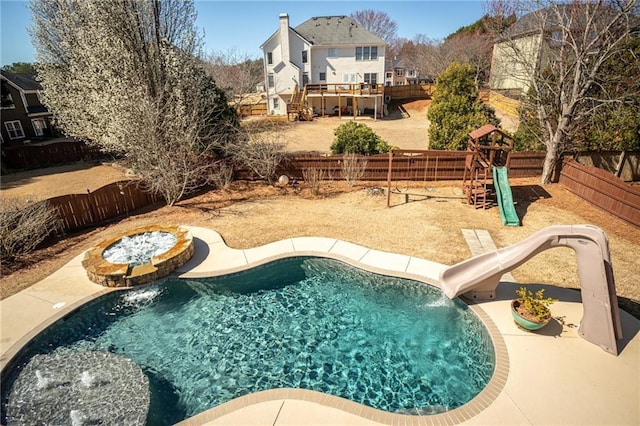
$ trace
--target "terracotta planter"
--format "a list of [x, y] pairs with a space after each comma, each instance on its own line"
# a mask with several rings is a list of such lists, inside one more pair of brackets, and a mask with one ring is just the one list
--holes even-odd
[[520, 304], [518, 300], [513, 300], [511, 306], [511, 310], [514, 320], [518, 326], [527, 330], [533, 331], [538, 330], [548, 324], [551, 318], [549, 318], [542, 322], [532, 321], [523, 317], [518, 313], [516, 309]]

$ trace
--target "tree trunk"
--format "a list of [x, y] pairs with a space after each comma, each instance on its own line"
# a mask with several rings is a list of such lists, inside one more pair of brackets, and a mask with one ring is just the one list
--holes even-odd
[[553, 182], [554, 174], [559, 157], [559, 149], [558, 151], [559, 143], [559, 138], [557, 134], [553, 135], [547, 149], [544, 161], [542, 174], [541, 179], [541, 184], [545, 185], [549, 184]]

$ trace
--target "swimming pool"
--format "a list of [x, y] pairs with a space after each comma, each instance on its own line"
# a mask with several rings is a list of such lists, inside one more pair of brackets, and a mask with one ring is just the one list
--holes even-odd
[[[281, 260], [244, 272], [212, 279], [188, 280], [173, 279], [132, 291], [111, 293], [96, 300], [49, 329], [31, 344], [20, 362], [24, 367], [32, 354], [54, 352], [60, 347], [86, 351], [106, 351], [126, 356], [140, 366], [150, 380], [151, 406], [148, 423], [170, 424], [240, 396], [266, 389], [289, 387], [311, 389], [339, 396], [386, 411], [414, 414], [441, 412], [465, 404], [485, 387], [494, 370], [495, 356], [490, 337], [481, 322], [465, 304], [445, 298], [438, 289], [418, 282], [366, 272], [330, 259], [301, 257]], [[3, 405], [7, 400], [10, 380], [3, 386]]]

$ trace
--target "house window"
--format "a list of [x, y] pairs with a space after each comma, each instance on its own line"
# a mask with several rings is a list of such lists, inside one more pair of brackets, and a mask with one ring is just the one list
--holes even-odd
[[5, 122], [5, 126], [8, 133], [10, 139], [15, 139], [24, 138], [25, 136], [22, 126], [20, 121], [16, 120], [17, 121], [11, 121]]
[[338, 49], [336, 48], [329, 48], [328, 51], [328, 57], [333, 58], [337, 58], [338, 56]]
[[42, 119], [43, 118], [40, 118], [36, 119], [32, 119], [32, 124], [36, 136], [43, 136], [44, 134], [44, 130], [48, 128], [47, 127], [46, 120]]
[[551, 41], [552, 45], [557, 46], [558, 46], [562, 43], [563, 37], [563, 33], [560, 31], [553, 31], [551, 34]]
[[355, 57], [356, 61], [360, 61], [377, 60], [377, 46], [365, 46], [361, 47], [356, 47], [356, 53]]
[[377, 84], [377, 73], [364, 73], [364, 77], [363, 78], [365, 83], [376, 84]]
[[396, 72], [396, 76], [401, 77], [404, 75], [404, 69], [396, 69], [395, 72]]
[[275, 84], [274, 83], [274, 75], [272, 74], [268, 74], [268, 87], [270, 88], [274, 88]]
[[415, 77], [416, 75], [416, 70], [411, 69], [411, 70], [408, 71], [408, 76], [411, 77]]
[[308, 61], [308, 52], [307, 50], [303, 50], [302, 53], [302, 63], [307, 63]]
[[391, 79], [392, 77], [392, 72], [386, 72], [385, 76], [386, 78], [387, 79]]
[[273, 110], [279, 110], [279, 97], [278, 99], [277, 97], [272, 99]]
[[4, 106], [2, 106], [1, 109], [14, 109], [15, 107], [11, 93], [6, 93], [6, 97], [3, 103], [6, 105]]
[[319, 81], [326, 81], [326, 72], [320, 72], [319, 75]]
[[357, 73], [344, 73], [343, 76], [343, 83], [345, 83], [342, 87], [343, 90], [347, 90], [350, 88], [349, 84], [353, 84], [356, 83], [357, 79]]
[[272, 52], [267, 52], [267, 63], [268, 65], [272, 65], [273, 63], [273, 56]]

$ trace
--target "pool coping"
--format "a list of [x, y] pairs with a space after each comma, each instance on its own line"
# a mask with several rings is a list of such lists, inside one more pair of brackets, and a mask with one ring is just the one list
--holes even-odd
[[[498, 299], [489, 303], [467, 304], [476, 312], [490, 332], [496, 351], [496, 369], [488, 386], [471, 401], [463, 406], [442, 414], [417, 416], [388, 413], [337, 397], [312, 391], [296, 389], [274, 389], [240, 397], [184, 420], [181, 424], [230, 423], [229, 415], [248, 421], [255, 410], [267, 408], [263, 403], [267, 401], [283, 401], [276, 415], [276, 420], [285, 406], [284, 401], [304, 401], [355, 415], [348, 423], [355, 424], [378, 422], [389, 424], [416, 424], [499, 423], [498, 419], [510, 423], [548, 423], [547, 414], [537, 412], [539, 406], [529, 407], [518, 386], [525, 386], [528, 380], [546, 378], [553, 379], [563, 375], [567, 366], [554, 366], [545, 361], [545, 369], [532, 376], [525, 370], [525, 381], [522, 377], [522, 368], [511, 372], [510, 363], [515, 355], [519, 363], [532, 352], [528, 347], [522, 347], [522, 342], [532, 343], [546, 350], [549, 344], [555, 346], [551, 350], [566, 356], [571, 354], [574, 342], [581, 340], [575, 330], [569, 329], [565, 336], [565, 324], [560, 324], [563, 339], [547, 339], [542, 336], [515, 330], [509, 313], [504, 313], [506, 302], [504, 292]], [[234, 249], [227, 246], [219, 233], [207, 228], [184, 226], [191, 231], [197, 246], [195, 256], [172, 275], [182, 278], [192, 278], [229, 274], [285, 257], [313, 256], [330, 257], [372, 272], [412, 279], [438, 286], [437, 277], [445, 265], [414, 257], [370, 249], [360, 245], [331, 238], [317, 237], [295, 237], [249, 249]], [[0, 302], [2, 318], [2, 338], [0, 342], [0, 366], [5, 375], [10, 363], [28, 341], [48, 326], [65, 317], [84, 304], [115, 289], [104, 288], [90, 282], [80, 264], [84, 251], [53, 274], [31, 287]], [[617, 362], [609, 355], [583, 340], [578, 346], [586, 361], [604, 365], [597, 369], [609, 368], [615, 372], [623, 371], [622, 375], [638, 374], [639, 367], [627, 365], [640, 359], [640, 322], [625, 313], [624, 321], [631, 324], [632, 335], [626, 339], [625, 348]], [[639, 385], [626, 384], [629, 393], [607, 398], [597, 398], [628, 409], [627, 401], [637, 397]], [[576, 301], [572, 292], [568, 299], [561, 301], [561, 313], [568, 313], [567, 319], [575, 318]], [[24, 306], [31, 301], [52, 310], [26, 317]], [[637, 424], [640, 414], [640, 408], [637, 413], [620, 414], [618, 423]], [[580, 401], [576, 401], [577, 407], [567, 410], [564, 403], [559, 417], [576, 416]], [[23, 324], [12, 317], [13, 313], [28, 323]], [[597, 380], [604, 380], [601, 373], [593, 373]], [[324, 415], [336, 415], [336, 411], [323, 411]], [[551, 389], [551, 393], [561, 392], [562, 386], [557, 386], [558, 391]], [[571, 290], [551, 288], [565, 293]], [[592, 414], [587, 419], [594, 420]]]

